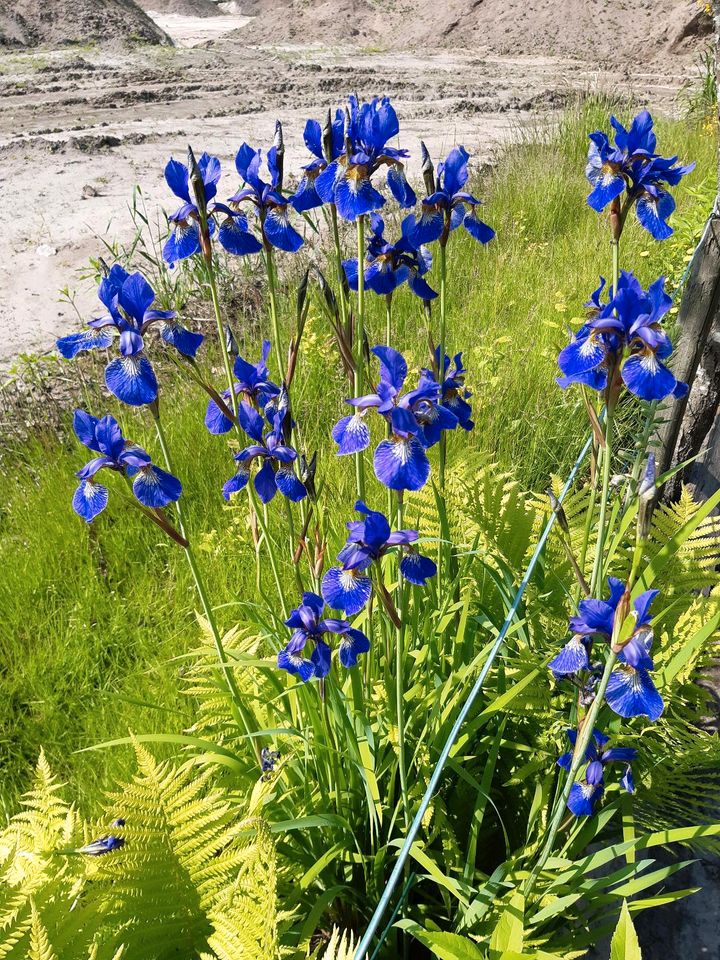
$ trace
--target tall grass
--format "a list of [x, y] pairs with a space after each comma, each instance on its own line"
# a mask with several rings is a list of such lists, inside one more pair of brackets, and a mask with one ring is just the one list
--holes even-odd
[[[82, 454], [74, 440], [41, 433], [19, 446], [8, 459], [0, 497], [0, 770], [0, 802], [11, 809], [42, 744], [53, 766], [82, 791], [86, 805], [123, 774], [124, 754], [74, 752], [98, 741], [128, 733], [179, 729], [192, 723], [192, 703], [178, 693], [184, 653], [198, 641], [192, 585], [181, 553], [117, 502], [92, 529], [85, 527], [71, 511], [70, 500]], [[610, 255], [591, 211], [578, 202], [586, 190], [583, 172], [588, 130], [607, 125], [608, 103], [590, 102], [569, 112], [557, 127], [519, 137], [479, 189], [488, 198], [482, 217], [496, 228], [497, 238], [486, 250], [464, 237], [453, 238], [449, 253], [449, 353], [463, 349], [477, 427], [473, 434], [451, 437], [450, 444], [470, 444], [531, 487], [544, 487], [549, 473], [564, 473], [574, 457], [587, 429], [578, 396], [555, 388], [556, 355], [582, 314], [582, 306]], [[253, 550], [244, 507], [224, 506], [219, 489], [234, 468], [224, 440], [208, 436], [203, 427], [204, 399], [178, 380], [165, 388], [163, 401], [177, 472], [184, 482], [186, 511], [222, 628], [233, 624], [235, 600], [255, 596]], [[705, 125], [682, 121], [659, 122], [660, 142], [683, 144], [682, 159], [697, 159], [697, 171], [677, 188], [676, 240], [657, 246], [636, 226], [626, 229], [623, 246], [643, 285], [664, 271], [677, 282], [707, 215], [715, 188], [715, 138]], [[348, 520], [353, 512], [352, 472], [329, 453], [328, 433], [348, 392], [322, 311], [312, 309], [293, 400], [308, 450], [320, 449], [319, 471]], [[427, 325], [417, 302], [402, 290], [394, 303], [395, 345], [407, 345], [410, 364], [427, 364]], [[259, 331], [268, 329], [264, 317], [239, 319], [235, 302], [225, 304], [250, 358], [257, 354]], [[128, 436], [154, 450], [156, 446], [149, 418], [124, 408], [119, 415]], [[384, 326], [384, 302], [371, 297], [367, 321], [371, 343], [379, 342]], [[293, 274], [285, 276], [284, 323], [292, 323]], [[90, 396], [86, 402], [94, 413], [115, 412], [115, 404]], [[371, 486], [370, 503], [382, 503], [380, 489]]]

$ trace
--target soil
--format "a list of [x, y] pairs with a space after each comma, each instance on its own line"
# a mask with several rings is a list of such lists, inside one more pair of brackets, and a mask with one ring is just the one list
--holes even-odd
[[137, 0], [138, 5], [146, 12], [152, 16], [161, 15], [171, 15], [202, 18], [220, 16], [222, 12], [216, 3], [211, 0]]
[[258, 15], [243, 31], [242, 42], [256, 44], [298, 43], [331, 45], [349, 39], [355, 42], [404, 49], [463, 48], [482, 53], [516, 56], [526, 54], [580, 58], [595, 63], [646, 63], [693, 46], [702, 37], [712, 35], [712, 18], [693, 0], [639, 0], [627, 5], [598, 0], [442, 0], [395, 0], [392, 4], [379, 0], [259, 0], [242, 6], [242, 13]]
[[40, 44], [55, 45], [88, 44], [97, 43], [118, 46], [170, 43], [168, 36], [133, 0], [11, 0], [9, 8], [4, 0], [0, 5], [0, 47], [34, 47]]
[[[410, 149], [409, 176], [418, 178], [418, 138], [422, 136], [436, 158], [458, 142], [465, 143], [478, 165], [493, 161], [501, 147], [528, 123], [549, 123], [574, 94], [592, 89], [616, 93], [621, 81], [623, 93], [661, 113], [672, 112], [677, 89], [695, 71], [687, 37], [680, 53], [670, 54], [664, 39], [651, 67], [631, 59], [621, 72], [603, 62], [542, 54], [543, 41], [533, 45], [533, 55], [482, 53], [461, 46], [462, 37], [470, 43], [482, 27], [483, 9], [500, 9], [494, 0], [472, 7], [456, 44], [415, 51], [369, 51], [362, 38], [346, 36], [342, 47], [338, 35], [380, 29], [371, 16], [379, 8], [368, 0], [326, 0], [312, 4], [278, 0], [240, 0], [241, 16], [224, 3], [218, 16], [169, 12], [207, 4], [205, 0], [142, 0], [166, 11], [154, 15], [178, 46], [60, 48], [57, 29], [62, 10], [76, 23], [101, 0], [52, 0], [53, 24], [43, 23], [44, 46], [31, 52], [0, 52], [0, 165], [0, 203], [13, 212], [0, 236], [0, 366], [7, 367], [20, 352], [43, 352], [96, 308], [94, 287], [85, 277], [89, 258], [108, 253], [104, 243], [130, 243], [134, 228], [128, 209], [134, 185], [142, 184], [142, 197], [151, 216], [174, 203], [161, 173], [169, 155], [184, 157], [187, 143], [218, 154], [224, 166], [227, 193], [237, 186], [232, 160], [241, 141], [270, 144], [276, 117], [284, 121], [288, 171], [308, 159], [301, 135], [307, 116], [320, 116], [353, 89], [361, 96], [391, 95], [401, 118], [402, 142]], [[428, 24], [399, 15], [428, 4], [426, 0], [394, 0], [384, 33], [384, 40], [428, 36]], [[281, 43], [280, 20], [288, 28], [296, 9], [319, 25], [335, 17], [318, 35], [333, 37], [333, 47], [318, 45], [316, 33], [302, 35], [316, 46], [299, 49]], [[438, 43], [448, 21], [461, 0], [436, 3], [434, 39]], [[43, 0], [14, 0], [15, 16], [33, 17], [51, 5]], [[264, 23], [264, 40], [277, 42], [275, 48], [249, 48], [240, 42], [254, 33]], [[105, 18], [119, 29], [113, 11], [129, 9], [130, 0], [102, 0]], [[486, 47], [499, 44], [505, 32], [502, 22], [485, 36]], [[537, 6], [540, 25], [547, 24], [551, 5], [527, 0], [526, 7]], [[639, 0], [633, 9], [645, 24], [646, 0]], [[6, 29], [9, 14], [0, 13], [0, 25]], [[71, 301], [57, 293], [67, 286]], [[140, 24], [148, 17], [137, 7]], [[396, 15], [403, 21], [395, 32]]]

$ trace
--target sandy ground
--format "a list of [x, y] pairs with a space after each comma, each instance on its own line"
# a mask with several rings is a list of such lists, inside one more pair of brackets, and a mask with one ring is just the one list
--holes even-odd
[[408, 171], [417, 177], [418, 137], [423, 136], [435, 157], [462, 141], [479, 161], [489, 161], [522, 124], [552, 116], [574, 90], [623, 90], [660, 112], [673, 110], [673, 98], [693, 62], [679, 59], [665, 76], [641, 71], [621, 78], [576, 60], [541, 57], [498, 57], [446, 51], [424, 55], [288, 48], [271, 51], [239, 47], [236, 37], [208, 48], [196, 45], [221, 31], [236, 29], [246, 17], [193, 18], [167, 15], [158, 19], [182, 46], [111, 55], [96, 48], [0, 55], [0, 165], [0, 204], [11, 213], [0, 236], [0, 364], [6, 369], [17, 353], [49, 350], [55, 337], [78, 327], [74, 306], [59, 300], [59, 290], [69, 286], [80, 314], [87, 317], [96, 305], [93, 285], [82, 276], [90, 257], [105, 254], [105, 242], [128, 242], [134, 229], [127, 209], [134, 185], [141, 184], [149, 210], [174, 204], [161, 173], [169, 155], [184, 158], [187, 142], [220, 155], [226, 174], [222, 196], [234, 190], [238, 181], [231, 161], [241, 141], [269, 145], [276, 117], [283, 119], [287, 151], [286, 170], [296, 169], [307, 158], [301, 133], [307, 116], [320, 116], [352, 89], [363, 97], [383, 92], [392, 96], [401, 119], [402, 143], [414, 153]]

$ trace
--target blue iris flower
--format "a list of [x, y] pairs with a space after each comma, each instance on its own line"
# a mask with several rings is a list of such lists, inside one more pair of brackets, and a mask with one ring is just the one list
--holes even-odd
[[[347, 620], [323, 618], [325, 602], [321, 596], [311, 592], [304, 592], [302, 604], [291, 612], [285, 623], [294, 630], [290, 641], [278, 655], [278, 667], [299, 676], [304, 683], [313, 678], [322, 679], [330, 672], [332, 649], [324, 638], [328, 633], [339, 637], [337, 656], [344, 667], [351, 668], [357, 665], [359, 655], [369, 651], [370, 644], [367, 638], [360, 630], [353, 628]], [[314, 646], [309, 657], [305, 656], [305, 649], [309, 642]]]
[[437, 442], [443, 430], [454, 429], [459, 421], [451, 411], [440, 403], [440, 386], [433, 378], [421, 376], [417, 389], [401, 394], [408, 372], [407, 363], [399, 352], [387, 346], [376, 346], [371, 351], [380, 361], [380, 379], [375, 393], [345, 401], [355, 408], [355, 413], [342, 418], [333, 428], [332, 435], [338, 446], [338, 455], [356, 453], [366, 449], [370, 442], [370, 432], [364, 419], [368, 410], [375, 409], [384, 417], [390, 430], [390, 437], [380, 442], [374, 453], [374, 467], [377, 478], [388, 488], [398, 490], [420, 490], [427, 481], [431, 469], [425, 449]]
[[[588, 760], [584, 778], [573, 783], [567, 804], [569, 809], [576, 816], [589, 816], [593, 814], [596, 805], [604, 793], [604, 767], [611, 763], [618, 762], [626, 765], [625, 772], [620, 782], [622, 787], [629, 793], [634, 793], [634, 784], [631, 771], [630, 763], [636, 759], [637, 750], [633, 748], [606, 748], [610, 738], [594, 728], [593, 737], [586, 748], [585, 759]], [[563, 754], [556, 763], [565, 770], [570, 770], [573, 755], [572, 751]], [[577, 731], [568, 729], [566, 733], [574, 749], [577, 739]]]
[[343, 566], [331, 568], [325, 575], [322, 582], [322, 594], [328, 605], [349, 615], [359, 612], [369, 600], [372, 589], [371, 579], [368, 572], [372, 564], [378, 561], [393, 547], [400, 547], [405, 555], [400, 564], [400, 573], [408, 582], [423, 586], [437, 571], [436, 565], [431, 559], [420, 554], [411, 546], [420, 538], [417, 531], [408, 529], [392, 532], [387, 518], [381, 512], [370, 509], [359, 499], [354, 508], [364, 516], [365, 520], [348, 522], [349, 537], [337, 558]]
[[[307, 120], [304, 131], [304, 142], [314, 158], [302, 168], [303, 174], [295, 194], [289, 199], [296, 212], [302, 213], [322, 205], [324, 201], [316, 190], [316, 179], [332, 163], [340, 158], [344, 151], [344, 114], [342, 109], [338, 108], [334, 121], [328, 121], [329, 139], [326, 145], [323, 141], [323, 132], [319, 122], [313, 119]], [[329, 147], [329, 156], [325, 153]]]
[[629, 641], [623, 646], [618, 658], [619, 667], [613, 671], [610, 677], [605, 696], [607, 703], [614, 712], [625, 719], [644, 715], [654, 722], [660, 717], [664, 709], [664, 703], [650, 675], [654, 665], [650, 654], [653, 638], [649, 608], [659, 591], [649, 590], [639, 595], [634, 602], [635, 628]]
[[[261, 178], [262, 151], [251, 148], [247, 143], [243, 143], [237, 153], [235, 161], [236, 168], [245, 185], [228, 200], [228, 208], [234, 219], [232, 224], [228, 223], [220, 227], [219, 239], [227, 248], [228, 236], [223, 242], [223, 232], [238, 229], [242, 232], [247, 231], [247, 219], [240, 208], [243, 203], [250, 202], [259, 218], [264, 245], [288, 252], [296, 252], [304, 243], [303, 238], [290, 223], [288, 214], [289, 201], [280, 193], [281, 169], [277, 147], [273, 146], [268, 150], [266, 160], [270, 183]], [[254, 243], [254, 249], [239, 249], [230, 252], [251, 253], [261, 250], [263, 245], [250, 234]]]
[[161, 508], [179, 499], [182, 489], [180, 481], [172, 475], [153, 464], [149, 455], [144, 449], [126, 440], [115, 418], [109, 415], [99, 419], [78, 408], [74, 414], [73, 428], [80, 442], [97, 455], [75, 474], [81, 480], [73, 497], [72, 505], [76, 513], [88, 523], [92, 522], [107, 506], [109, 495], [107, 487], [99, 483], [96, 478], [100, 470], [109, 469], [134, 478], [132, 486], [134, 495], [143, 506], [153, 509]]
[[253, 463], [258, 460], [263, 464], [254, 477], [254, 486], [262, 503], [269, 503], [278, 491], [293, 503], [302, 500], [307, 494], [307, 490], [295, 473], [294, 464], [298, 456], [296, 450], [284, 443], [283, 432], [284, 410], [274, 411], [269, 404], [266, 409], [270, 429], [265, 432], [265, 419], [244, 399], [238, 407], [238, 421], [243, 430], [255, 443], [248, 446], [234, 456], [238, 466], [236, 473], [223, 487], [223, 496], [228, 501], [231, 495], [244, 489], [249, 481]]
[[[259, 252], [262, 248], [260, 242], [248, 229], [247, 219], [242, 213], [218, 202], [212, 202], [216, 196], [221, 173], [220, 159], [203, 153], [197, 164], [202, 178], [208, 230], [210, 237], [214, 236], [219, 221], [218, 238], [222, 246], [232, 254], [241, 255]], [[190, 193], [189, 171], [187, 165], [171, 158], [165, 169], [165, 179], [173, 193], [184, 203], [168, 219], [172, 230], [163, 248], [163, 257], [171, 267], [178, 261], [198, 253], [202, 250], [200, 212]]]
[[[233, 385], [236, 396], [241, 395], [257, 409], [264, 410], [267, 404], [280, 395], [280, 388], [270, 378], [267, 361], [271, 348], [271, 341], [263, 341], [261, 359], [254, 365], [238, 355], [234, 363], [234, 373], [237, 382]], [[209, 432], [214, 435], [226, 433], [231, 429], [232, 423], [212, 398], [208, 403], [205, 418], [205, 424]], [[230, 402], [230, 390], [225, 390], [221, 395], [223, 400]]]
[[204, 337], [181, 326], [174, 311], [153, 309], [155, 294], [146, 279], [138, 272], [130, 274], [118, 265], [114, 265], [98, 287], [98, 297], [109, 312], [102, 317], [88, 321], [89, 331], [72, 334], [57, 340], [57, 347], [63, 357], [70, 359], [83, 351], [108, 348], [119, 334], [120, 357], [110, 361], [105, 372], [105, 381], [110, 392], [123, 402], [133, 406], [145, 405], [157, 399], [158, 383], [152, 366], [145, 355], [145, 334], [150, 326], [157, 325], [162, 339], [184, 356], [193, 360]]
[[462, 225], [473, 238], [485, 245], [495, 236], [495, 231], [477, 217], [477, 207], [482, 202], [463, 189], [469, 177], [467, 166], [469, 155], [463, 146], [457, 146], [451, 150], [445, 161], [438, 164], [435, 190], [421, 202], [421, 213], [416, 219], [413, 232], [413, 239], [418, 245], [440, 240], [444, 246], [451, 231]]
[[664, 362], [672, 354], [672, 343], [660, 324], [673, 301], [664, 291], [664, 278], [659, 278], [645, 291], [632, 273], [621, 271], [616, 293], [610, 286], [608, 302], [602, 303], [601, 296], [605, 283], [604, 278], [586, 306], [590, 307], [590, 317], [577, 333], [571, 343], [561, 351], [557, 361], [564, 375], [556, 380], [563, 389], [573, 383], [581, 383], [599, 391], [619, 389], [618, 372], [627, 389], [642, 400], [661, 400], [671, 395], [676, 398], [684, 396], [688, 389], [687, 385], [678, 381]]
[[[458, 426], [467, 431], [472, 430], [475, 425], [472, 419], [472, 409], [469, 400], [473, 394], [465, 386], [466, 369], [463, 365], [461, 351], [455, 355], [453, 362], [447, 354], [444, 358], [440, 396], [440, 403], [456, 417]], [[440, 347], [435, 348], [435, 370], [423, 369], [422, 374], [429, 379], [438, 380], [435, 371], [439, 369]]]
[[[367, 265], [364, 272], [365, 287], [380, 295], [390, 295], [405, 282], [413, 293], [423, 300], [428, 301], [436, 298], [437, 294], [423, 278], [432, 267], [432, 257], [427, 248], [415, 246], [411, 233], [414, 225], [414, 217], [410, 214], [403, 220], [401, 238], [394, 244], [387, 242], [384, 236], [384, 220], [377, 214], [370, 214], [371, 233], [367, 249]], [[342, 263], [350, 288], [355, 291], [358, 287], [358, 259], [349, 259]]]
[[417, 198], [407, 181], [402, 160], [408, 156], [408, 151], [388, 146], [388, 141], [399, 133], [399, 124], [396, 112], [387, 97], [360, 104], [355, 97], [349, 97], [344, 133], [346, 150], [315, 178], [315, 188], [323, 203], [334, 203], [340, 216], [349, 222], [377, 210], [384, 205], [385, 199], [373, 186], [371, 178], [382, 165], [388, 167], [387, 184], [393, 196], [403, 208], [413, 207]]
[[603, 131], [591, 132], [586, 175], [593, 188], [587, 199], [588, 204], [598, 212], [625, 193], [623, 220], [630, 206], [635, 205], [637, 217], [642, 226], [657, 240], [666, 239], [674, 232], [666, 221], [675, 208], [675, 201], [665, 186], [676, 186], [684, 176], [694, 169], [694, 163], [684, 166], [677, 165], [677, 157], [663, 158], [656, 153], [656, 139], [651, 115], [645, 110], [634, 118], [628, 131], [613, 115], [610, 120], [615, 133], [613, 145]]

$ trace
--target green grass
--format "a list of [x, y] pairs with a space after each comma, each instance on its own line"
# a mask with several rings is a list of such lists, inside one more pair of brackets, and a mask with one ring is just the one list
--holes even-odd
[[[85, 460], [76, 441], [42, 434], [15, 448], [6, 460], [0, 503], [0, 768], [3, 772], [0, 800], [11, 809], [42, 744], [52, 765], [92, 804], [100, 789], [116, 782], [128, 757], [124, 751], [80, 753], [76, 750], [133, 731], [177, 730], [192, 723], [192, 704], [179, 693], [184, 654], [198, 643], [194, 595], [182, 553], [140, 522], [139, 515], [114, 496], [110, 510], [90, 529], [70, 511], [75, 472]], [[570, 113], [552, 133], [527, 135], [507, 151], [493, 175], [478, 188], [487, 199], [482, 215], [497, 230], [497, 239], [485, 250], [458, 234], [450, 244], [449, 350], [463, 350], [474, 395], [475, 433], [452, 438], [450, 458], [463, 455], [468, 443], [518, 476], [525, 485], [542, 489], [549, 474], [566, 472], [587, 432], [578, 393], [562, 393], [554, 384], [557, 354], [601, 272], [608, 276], [610, 255], [607, 231], [584, 203], [587, 188], [583, 175], [587, 131], [607, 124], [608, 105], [591, 103]], [[238, 600], [256, 598], [253, 554], [243, 501], [226, 508], [218, 492], [233, 468], [224, 438], [211, 438], [203, 428], [204, 399], [182, 381], [167, 384], [163, 404], [177, 471], [183, 480], [190, 527], [222, 626], [233, 625]], [[647, 283], [663, 271], [677, 283], [709, 211], [715, 188], [715, 133], [700, 125], [670, 120], [659, 124], [660, 147], [698, 161], [697, 171], [677, 189], [676, 239], [657, 245], [633, 222], [626, 230], [621, 260]], [[319, 449], [319, 474], [326, 482], [336, 527], [351, 516], [354, 495], [352, 463], [335, 457], [327, 435], [347, 393], [326, 322], [314, 305], [294, 389], [294, 406], [309, 450]], [[427, 363], [427, 329], [419, 306], [405, 290], [396, 296], [394, 344], [417, 366]], [[158, 452], [148, 416], [124, 408], [118, 413], [127, 435]], [[264, 316], [239, 320], [230, 310], [251, 358], [257, 354], [257, 333], [269, 326]], [[367, 326], [375, 343], [384, 328], [384, 304], [371, 296]], [[291, 273], [286, 279], [286, 340], [293, 312]], [[117, 411], [115, 404], [88, 398], [93, 412]], [[279, 503], [269, 509], [279, 532], [285, 514]], [[369, 496], [372, 503], [386, 502], [373, 482]]]

